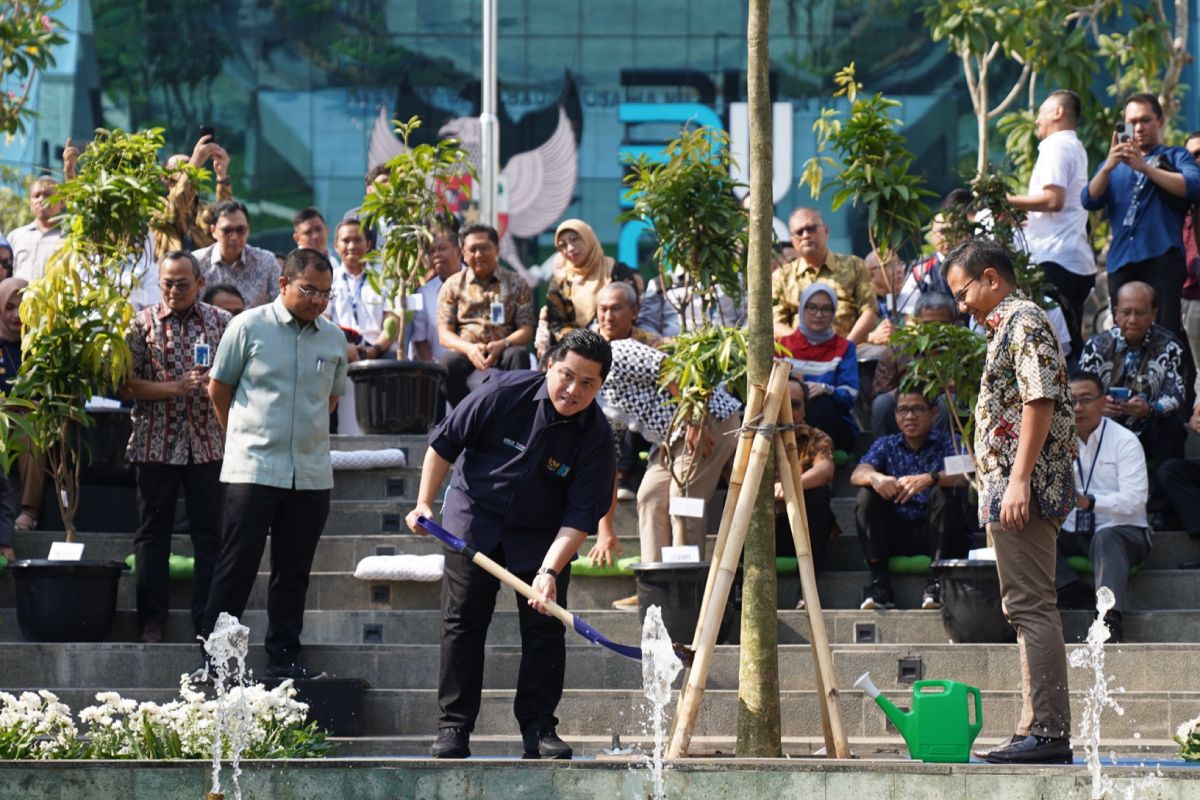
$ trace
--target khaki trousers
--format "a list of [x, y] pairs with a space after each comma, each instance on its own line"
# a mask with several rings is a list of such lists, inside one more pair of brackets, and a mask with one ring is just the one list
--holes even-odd
[[988, 542], [995, 549], [1003, 609], [1006, 617], [1017, 633], [1021, 673], [1022, 711], [1015, 732], [1021, 736], [1034, 735], [1056, 738], [1069, 738], [1071, 723], [1068, 682], [1068, 665], [1055, 587], [1056, 542], [1062, 519], [1046, 520], [1037, 512], [1035, 499], [1028, 523], [1021, 529], [1005, 531], [997, 521], [987, 525]]
[[[741, 427], [741, 413], [734, 413], [722, 421], [708, 420], [708, 431], [716, 439], [709, 458], [697, 459], [686, 451], [682, 435], [671, 449], [674, 460], [674, 472], [681, 476], [691, 475], [686, 496], [702, 498], [706, 501], [705, 518], [685, 518], [686, 544], [699, 546], [701, 560], [705, 557], [706, 518], [715, 511], [707, 505], [715, 490], [724, 467], [736, 450], [738, 436], [726, 434]], [[673, 479], [661, 447], [655, 453], [640, 484], [637, 499], [641, 561], [646, 562], [661, 561], [661, 548], [672, 544], [671, 518], [669, 512], [670, 498], [684, 495], [683, 489]]]

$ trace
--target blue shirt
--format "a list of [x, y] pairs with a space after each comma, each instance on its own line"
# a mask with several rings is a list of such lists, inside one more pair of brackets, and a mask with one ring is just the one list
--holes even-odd
[[1200, 201], [1200, 168], [1193, 157], [1182, 147], [1167, 147], [1159, 145], [1145, 155], [1146, 161], [1154, 166], [1183, 174], [1186, 187], [1186, 197], [1176, 197], [1157, 186], [1143, 174], [1122, 163], [1111, 172], [1105, 192], [1097, 198], [1090, 197], [1087, 185], [1082, 189], [1081, 201], [1086, 210], [1105, 210], [1112, 230], [1112, 242], [1107, 260], [1107, 270], [1111, 273], [1127, 264], [1139, 262], [1161, 256], [1173, 248], [1183, 253], [1182, 228], [1190, 205]]
[[[869, 464], [880, 472], [897, 478], [912, 475], [918, 475], [944, 471], [944, 458], [957, 454], [948, 434], [932, 429], [920, 450], [915, 451], [910, 448], [902, 433], [882, 436], [875, 440], [860, 462]], [[931, 489], [926, 489], [916, 494], [906, 503], [896, 505], [896, 512], [902, 518], [913, 521], [924, 518], [927, 513]]]
[[515, 572], [536, 570], [562, 526], [593, 533], [610, 505], [616, 471], [613, 435], [604, 414], [595, 402], [574, 416], [561, 416], [554, 408], [548, 394], [545, 374], [533, 371], [490, 371], [492, 375], [428, 434], [429, 446], [455, 467], [442, 512], [445, 526], [481, 552], [489, 553], [502, 546], [506, 567]]

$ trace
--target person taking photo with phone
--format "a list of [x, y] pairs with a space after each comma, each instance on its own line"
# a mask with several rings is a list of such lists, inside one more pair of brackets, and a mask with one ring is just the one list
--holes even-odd
[[1152, 94], [1142, 93], [1129, 96], [1124, 105], [1124, 120], [1117, 125], [1107, 159], [1080, 195], [1084, 209], [1106, 211], [1113, 237], [1107, 260], [1109, 297], [1114, 299], [1123, 283], [1142, 281], [1153, 287], [1159, 299], [1156, 321], [1172, 333], [1182, 333], [1180, 292], [1187, 274], [1182, 229], [1190, 206], [1200, 201], [1200, 168], [1185, 148], [1162, 145], [1164, 118], [1159, 100]]

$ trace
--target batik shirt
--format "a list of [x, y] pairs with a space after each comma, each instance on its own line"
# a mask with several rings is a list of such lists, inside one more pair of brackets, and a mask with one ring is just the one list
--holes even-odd
[[1153, 324], [1140, 347], [1131, 347], [1117, 327], [1095, 335], [1085, 344], [1080, 357], [1079, 367], [1081, 371], [1093, 373], [1100, 377], [1106, 391], [1114, 387], [1128, 388], [1132, 396], [1143, 398], [1151, 407], [1151, 414], [1143, 418], [1127, 417], [1117, 418], [1121, 425], [1137, 433], [1145, 430], [1153, 417], [1165, 417], [1173, 415], [1183, 404], [1185, 395], [1183, 372], [1183, 349], [1172, 334], [1157, 324]]
[[798, 326], [799, 298], [804, 289], [813, 283], [822, 282], [832, 286], [837, 294], [837, 309], [834, 320], [834, 329], [839, 336], [847, 337], [861, 314], [865, 311], [875, 309], [875, 293], [865, 261], [855, 256], [829, 252], [824, 263], [814, 269], [797, 258], [777, 270], [772, 276], [772, 301], [774, 322], [794, 330]]
[[203, 275], [208, 286], [228, 284], [238, 289], [248, 309], [267, 304], [279, 295], [279, 280], [281, 272], [278, 261], [272, 252], [249, 245], [245, 246], [239, 259], [231, 263], [224, 262], [218, 244], [212, 245], [192, 252], [200, 262]]
[[[535, 310], [532, 294], [528, 284], [516, 273], [497, 266], [488, 278], [480, 280], [471, 269], [466, 269], [448, 278], [439, 291], [437, 317], [439, 328], [447, 327], [469, 343], [484, 343], [501, 340], [520, 328], [535, 325]], [[503, 307], [503, 321], [495, 324], [491, 319], [491, 304], [498, 301]]]
[[[859, 463], [869, 464], [879, 472], [897, 478], [915, 475], [925, 475], [935, 471], [942, 472], [946, 457], [957, 455], [958, 451], [949, 435], [932, 429], [919, 450], [912, 450], [902, 433], [881, 436], [874, 441]], [[927, 516], [933, 486], [915, 494], [907, 502], [897, 505], [895, 510], [901, 518], [911, 521], [922, 520]]]
[[1050, 427], [1031, 476], [1031, 499], [1044, 519], [1064, 519], [1076, 502], [1073, 465], [1077, 450], [1077, 436], [1063, 353], [1054, 329], [1044, 311], [1016, 290], [1000, 302], [986, 319], [988, 350], [976, 411], [975, 452], [980, 487], [979, 520], [981, 525], [999, 521], [1001, 502], [1015, 461], [1024, 404], [1048, 398], [1054, 402]]
[[[129, 462], [181, 465], [219, 461], [223, 456], [224, 435], [205, 388], [196, 388], [184, 396], [155, 400], [136, 400], [131, 414], [132, 434], [126, 451]], [[231, 316], [227, 311], [197, 301], [184, 317], [177, 316], [164, 303], [144, 309], [136, 316], [126, 337], [131, 353], [132, 377], [157, 382], [179, 381], [195, 366], [195, 345], [201, 343], [209, 345], [211, 363]]]

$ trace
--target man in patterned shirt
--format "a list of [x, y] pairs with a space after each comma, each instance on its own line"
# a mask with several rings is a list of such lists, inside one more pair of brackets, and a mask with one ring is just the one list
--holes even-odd
[[791, 239], [799, 257], [772, 274], [772, 296], [775, 336], [781, 337], [792, 333], [798, 326], [799, 300], [801, 292], [812, 283], [822, 282], [833, 286], [837, 293], [837, 311], [834, 321], [835, 332], [858, 345], [863, 343], [876, 324], [875, 295], [869, 272], [863, 260], [854, 255], [844, 255], [830, 252], [827, 245], [829, 229], [817, 209], [800, 208], [793, 212], [789, 220]]
[[142, 310], [135, 318], [126, 337], [131, 351], [132, 373], [124, 388], [124, 394], [135, 401], [131, 417], [133, 427], [126, 458], [135, 465], [139, 521], [134, 543], [137, 612], [142, 643], [162, 642], [168, 610], [168, 562], [179, 487], [184, 488], [194, 560], [191, 612], [194, 632], [199, 632], [217, 555], [223, 494], [219, 478], [222, 465], [224, 435], [206, 391], [211, 358], [231, 317], [227, 312], [197, 300], [205, 283], [197, 259], [188, 252], [176, 250], [164, 256], [159, 269], [162, 302]]
[[214, 206], [211, 213], [214, 222], [210, 230], [216, 241], [212, 245], [193, 251], [200, 264], [206, 281], [213, 284], [231, 284], [239, 290], [248, 309], [270, 303], [279, 293], [280, 264], [273, 253], [248, 244], [250, 229], [246, 205], [229, 199]]
[[451, 406], [456, 406], [467, 396], [469, 379], [476, 370], [483, 371], [493, 367], [502, 370], [526, 369], [530, 366], [527, 345], [532, 339], [535, 313], [531, 289], [516, 273], [500, 268], [497, 262], [499, 234], [491, 226], [477, 223], [466, 226], [461, 232], [463, 251], [469, 269], [451, 276], [443, 285], [438, 296], [438, 332], [441, 345], [447, 349], [440, 362], [446, 367], [445, 391]]
[[1055, 591], [1056, 541], [1059, 529], [1076, 501], [1073, 465], [1077, 450], [1076, 431], [1063, 351], [1051, 323], [1041, 308], [1018, 292], [1012, 264], [1002, 246], [983, 237], [965, 241], [948, 254], [942, 272], [962, 311], [973, 315], [987, 333], [988, 352], [976, 410], [975, 453], [979, 485], [979, 518], [995, 551], [1004, 613], [1017, 632], [1022, 679], [1022, 712], [1013, 738], [1001, 747], [979, 754], [991, 763], [1068, 763], [1072, 760], [1067, 660]]

